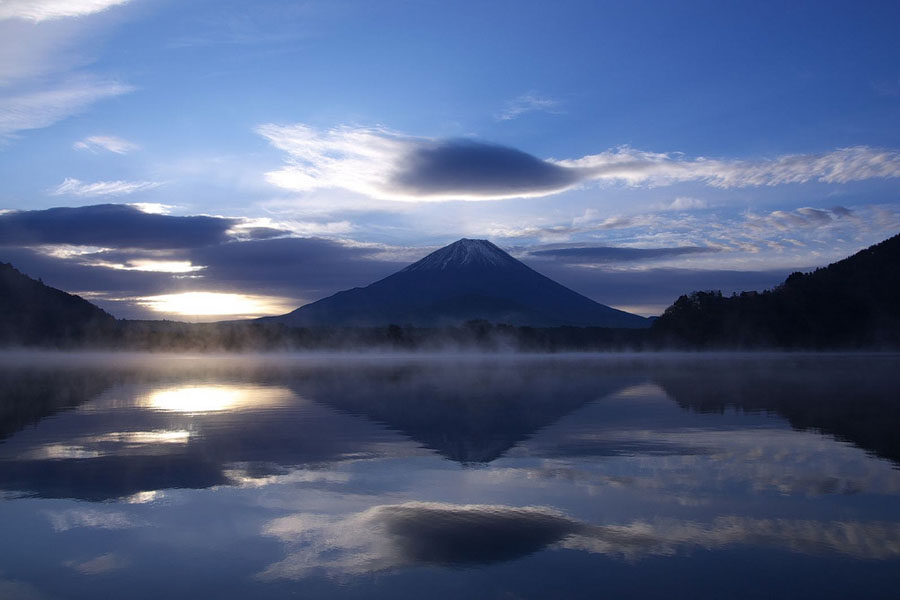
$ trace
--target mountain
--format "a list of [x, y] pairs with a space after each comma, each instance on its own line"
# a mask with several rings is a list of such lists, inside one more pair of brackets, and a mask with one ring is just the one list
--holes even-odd
[[23, 274], [7, 263], [0, 263], [0, 342], [7, 345], [62, 344], [81, 342], [89, 338], [102, 335], [112, 330], [116, 324], [115, 318], [83, 298], [48, 286]]
[[300, 396], [330, 407], [343, 414], [359, 415], [404, 435], [449, 459], [463, 464], [488, 463], [501, 457], [512, 448], [572, 412], [598, 399], [644, 381], [642, 377], [616, 371], [597, 376], [604, 367], [570, 362], [533, 362], [524, 370], [521, 365], [496, 363], [384, 364], [360, 365], [352, 369], [320, 369], [314, 375], [295, 379], [289, 386]]
[[824, 349], [830, 348], [897, 347], [900, 343], [900, 234], [812, 273], [794, 273], [775, 289], [762, 292], [747, 292], [724, 298], [720, 292], [708, 291], [682, 296], [653, 324], [653, 334], [660, 342], [695, 347], [769, 347]]
[[486, 240], [462, 239], [434, 252], [394, 274], [363, 288], [353, 288], [304, 306], [288, 314], [264, 319], [294, 326], [381, 326], [392, 324], [427, 326], [452, 325], [474, 320], [539, 327], [564, 326], [587, 326], [629, 328], [650, 327], [647, 319], [600, 304], [561, 285], [535, 271]]

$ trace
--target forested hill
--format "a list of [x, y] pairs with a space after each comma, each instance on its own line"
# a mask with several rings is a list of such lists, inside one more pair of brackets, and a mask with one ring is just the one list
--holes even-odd
[[744, 348], [767, 347], [806, 349], [897, 347], [900, 343], [900, 234], [845, 259], [810, 273], [794, 273], [775, 289], [762, 292], [746, 292], [728, 297], [714, 291], [696, 292], [681, 297], [654, 323], [653, 337], [661, 343], [698, 348]]
[[29, 345], [81, 343], [104, 336], [113, 330], [116, 324], [115, 318], [98, 307], [82, 298], [48, 286], [23, 274], [8, 263], [0, 263], [0, 343], [7, 345]]

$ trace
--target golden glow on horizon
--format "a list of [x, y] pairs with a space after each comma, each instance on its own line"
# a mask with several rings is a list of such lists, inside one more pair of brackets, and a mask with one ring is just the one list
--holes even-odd
[[128, 261], [126, 264], [107, 264], [101, 265], [120, 270], [128, 270], [150, 272], [179, 273], [188, 273], [201, 270], [206, 267], [193, 265], [190, 261], [169, 261], [142, 259]]
[[142, 404], [151, 409], [170, 412], [195, 413], [217, 412], [261, 407], [274, 405], [290, 395], [285, 389], [259, 386], [197, 385], [161, 389], [150, 393]]
[[297, 307], [287, 299], [278, 297], [244, 294], [208, 292], [184, 292], [186, 293], [168, 294], [138, 298], [136, 303], [157, 312], [181, 316], [208, 317], [222, 317], [247, 318], [283, 314]]

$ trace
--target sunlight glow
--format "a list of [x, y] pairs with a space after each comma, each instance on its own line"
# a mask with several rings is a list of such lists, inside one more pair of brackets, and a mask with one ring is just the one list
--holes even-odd
[[287, 299], [267, 296], [227, 293], [205, 292], [186, 292], [175, 294], [168, 294], [138, 298], [136, 303], [157, 312], [186, 316], [226, 316], [247, 318], [270, 315], [283, 314], [297, 307]]
[[56, 444], [41, 446], [25, 455], [28, 459], [45, 460], [74, 459], [83, 459], [96, 458], [102, 455], [99, 451], [88, 449], [79, 445]]
[[238, 404], [241, 398], [241, 391], [223, 386], [205, 386], [203, 387], [189, 387], [164, 390], [153, 393], [149, 399], [149, 405], [153, 408], [158, 410], [178, 412], [208, 412], [229, 410]]
[[151, 409], [171, 412], [194, 413], [217, 412], [253, 408], [253, 409], [276, 404], [290, 393], [283, 389], [260, 386], [198, 385], [161, 389], [149, 394], [143, 404]]
[[125, 502], [129, 504], [144, 504], [153, 502], [161, 499], [165, 497], [165, 493], [159, 490], [153, 490], [149, 491], [142, 491], [131, 495], [124, 499]]
[[156, 430], [152, 431], [114, 432], [90, 438], [91, 442], [115, 442], [129, 444], [148, 444], [171, 443], [187, 443], [191, 435], [190, 431], [184, 430]]
[[109, 265], [113, 268], [121, 270], [129, 270], [151, 272], [180, 273], [185, 273], [199, 271], [206, 267], [194, 265], [189, 261], [171, 261], [149, 260], [133, 260], [121, 265]]
[[149, 214], [169, 215], [174, 206], [160, 203], [129, 203], [130, 206], [134, 207], [143, 212]]

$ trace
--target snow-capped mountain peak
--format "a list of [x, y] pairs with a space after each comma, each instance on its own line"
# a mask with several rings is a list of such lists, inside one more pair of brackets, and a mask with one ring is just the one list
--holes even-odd
[[403, 271], [445, 270], [468, 267], [518, 268], [521, 264], [500, 248], [487, 240], [463, 238], [428, 255], [419, 261], [407, 267]]

